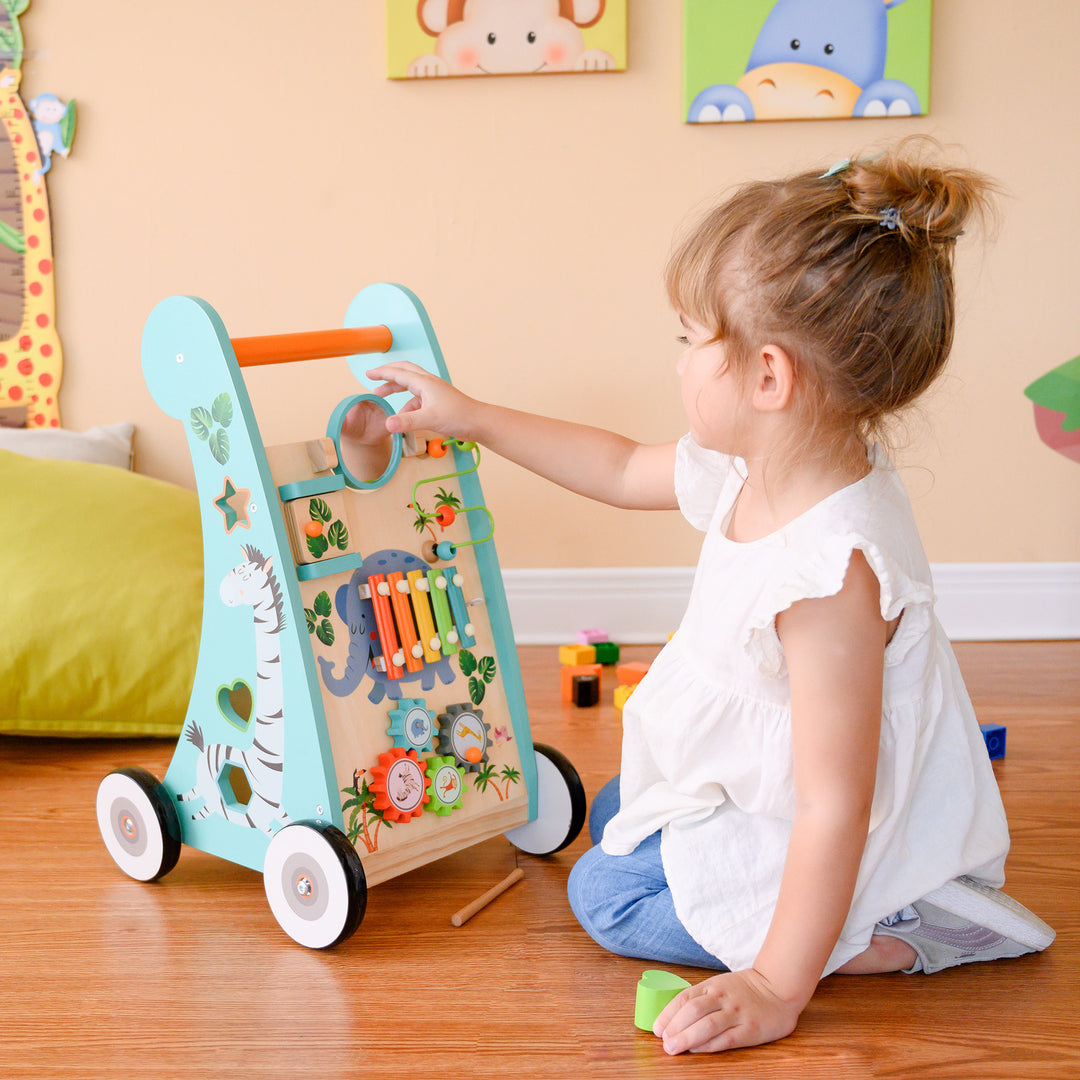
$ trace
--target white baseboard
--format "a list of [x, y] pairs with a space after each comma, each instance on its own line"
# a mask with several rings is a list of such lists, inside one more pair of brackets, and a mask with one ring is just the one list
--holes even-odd
[[[626, 644], [663, 642], [678, 625], [690, 593], [694, 568], [538, 569], [505, 570], [503, 574], [516, 640], [521, 644], [563, 644], [575, 640], [578, 630], [595, 626], [608, 632], [612, 639]], [[938, 564], [933, 567], [938, 617], [952, 640], [1043, 640], [1080, 638], [1080, 563], [980, 563], [976, 564]]]

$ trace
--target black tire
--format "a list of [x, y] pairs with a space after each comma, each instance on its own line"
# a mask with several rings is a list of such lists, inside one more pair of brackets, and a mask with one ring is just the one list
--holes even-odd
[[136, 767], [126, 767], [108, 774], [99, 785], [96, 801], [97, 822], [106, 848], [121, 870], [136, 880], [153, 881], [167, 874], [177, 863], [182, 843], [179, 819], [172, 801], [162, 783], [149, 771]]
[[563, 849], [576, 839], [585, 823], [587, 803], [584, 787], [576, 770], [567, 757], [556, 749], [544, 744], [534, 744], [537, 765], [538, 787], [538, 806], [536, 819], [505, 834], [513, 845], [526, 853], [538, 855], [551, 855]]
[[271, 839], [264, 862], [263, 875], [264, 887], [271, 910], [282, 929], [298, 943], [313, 949], [331, 948], [350, 937], [358, 927], [366, 910], [367, 889], [365, 872], [355, 849], [342, 832], [334, 826], [317, 822], [297, 822], [280, 829]]

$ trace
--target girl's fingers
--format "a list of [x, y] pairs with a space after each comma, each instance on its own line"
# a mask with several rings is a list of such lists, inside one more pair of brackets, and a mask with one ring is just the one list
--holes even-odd
[[728, 1048], [739, 1043], [733, 1040], [740, 1027], [738, 1019], [723, 1008], [717, 1008], [714, 1003], [711, 1008], [706, 1004], [704, 1008], [696, 1009], [689, 1015], [678, 1019], [689, 1021], [676, 1032], [671, 1029], [676, 1025], [669, 1025], [663, 1036], [663, 1044], [666, 1052], [673, 1055], [685, 1052], [705, 1052], [706, 1050]]

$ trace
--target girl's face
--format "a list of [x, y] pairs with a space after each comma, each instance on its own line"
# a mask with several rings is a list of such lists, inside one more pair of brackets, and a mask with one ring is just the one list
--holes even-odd
[[724, 342], [713, 340], [712, 332], [686, 315], [679, 315], [686, 334], [678, 339], [686, 346], [679, 358], [676, 369], [681, 381], [682, 398], [692, 437], [702, 447], [735, 455], [739, 454], [738, 439], [738, 419], [741, 401], [738, 377], [729, 369]]

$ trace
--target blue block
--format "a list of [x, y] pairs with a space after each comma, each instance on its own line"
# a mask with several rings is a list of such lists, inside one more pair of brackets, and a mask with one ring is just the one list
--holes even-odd
[[1004, 758], [1006, 753], [1006, 728], [1002, 725], [988, 723], [979, 725], [991, 760]]

